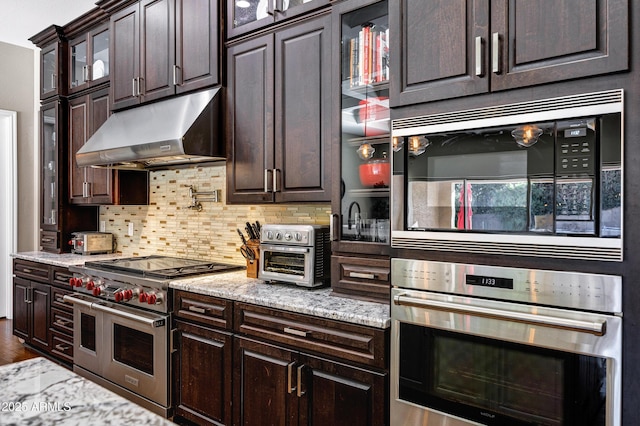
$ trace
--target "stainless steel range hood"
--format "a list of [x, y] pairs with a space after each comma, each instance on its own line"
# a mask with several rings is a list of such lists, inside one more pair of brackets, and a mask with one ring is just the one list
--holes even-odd
[[171, 166], [221, 160], [225, 160], [225, 145], [220, 133], [220, 87], [137, 107], [112, 114], [108, 119], [76, 154], [77, 165], [81, 167], [88, 166], [122, 168], [166, 168]]

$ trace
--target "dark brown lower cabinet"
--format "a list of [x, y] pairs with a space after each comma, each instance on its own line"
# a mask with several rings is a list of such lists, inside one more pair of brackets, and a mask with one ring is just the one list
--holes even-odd
[[203, 425], [316, 425], [375, 426], [388, 424], [388, 331], [203, 295], [176, 290], [173, 297], [176, 314], [177, 337], [174, 344], [177, 351], [173, 361], [174, 370], [175, 422], [180, 423], [184, 420]]
[[386, 374], [345, 364], [239, 336], [234, 336], [235, 363], [234, 374], [234, 424], [245, 425], [296, 425], [369, 426], [386, 424]]
[[231, 425], [232, 337], [231, 333], [215, 330], [207, 327], [176, 320], [179, 349], [176, 365], [175, 400], [176, 414], [192, 422], [205, 425]]
[[234, 424], [241, 425], [256, 425], [269, 424], [275, 426], [298, 425], [298, 400], [294, 388], [293, 370], [296, 364], [296, 352], [272, 345], [238, 336], [234, 336], [234, 343], [235, 360], [234, 375]]
[[50, 287], [48, 284], [44, 284], [31, 281], [18, 277], [14, 277], [14, 291], [13, 308], [14, 316], [13, 323], [15, 335], [25, 340], [25, 342], [45, 351], [49, 351], [50, 346], [49, 331], [49, 321]]
[[52, 266], [46, 264], [18, 259], [13, 260], [13, 291], [13, 334], [22, 339], [29, 345], [41, 351], [56, 361], [70, 366], [73, 362], [73, 306], [63, 300], [64, 295], [72, 293], [68, 288], [68, 280], [72, 275], [67, 268]]

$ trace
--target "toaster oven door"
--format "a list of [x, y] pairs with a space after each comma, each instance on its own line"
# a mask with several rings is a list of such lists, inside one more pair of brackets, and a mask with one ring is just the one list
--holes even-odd
[[313, 271], [314, 247], [305, 247], [269, 244], [260, 244], [260, 264], [258, 278], [268, 281], [276, 281], [289, 282], [304, 286], [313, 286], [314, 280]]

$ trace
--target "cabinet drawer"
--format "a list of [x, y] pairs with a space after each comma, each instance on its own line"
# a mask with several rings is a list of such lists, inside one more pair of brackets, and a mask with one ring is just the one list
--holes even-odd
[[390, 297], [390, 258], [364, 258], [352, 256], [332, 256], [332, 291], [347, 296], [351, 296], [363, 299], [389, 303]]
[[384, 330], [288, 312], [236, 302], [234, 309], [234, 329], [240, 333], [262, 339], [266, 339], [308, 351], [332, 356], [366, 365], [385, 368], [387, 364], [385, 348], [388, 343], [388, 332]]
[[49, 277], [50, 269], [48, 265], [35, 262], [28, 261], [20, 259], [14, 259], [13, 265], [14, 275], [22, 277], [31, 280], [39, 281], [45, 283], [49, 283]]
[[60, 253], [59, 235], [58, 232], [52, 231], [41, 231], [40, 238], [40, 244], [43, 251], [51, 252], [56, 253]]
[[184, 291], [176, 290], [174, 294], [174, 306], [177, 318], [181, 318], [197, 322], [224, 329], [231, 329], [233, 317], [233, 302], [229, 300]]
[[69, 362], [73, 362], [73, 339], [71, 339], [67, 336], [54, 330], [51, 330], [51, 353], [65, 361]]
[[65, 288], [70, 288], [69, 280], [73, 275], [67, 268], [57, 267], [52, 267], [52, 279], [51, 284], [54, 285]]
[[65, 290], [51, 286], [51, 306], [67, 312], [72, 312], [73, 308], [73, 304], [64, 301], [63, 297], [68, 294], [72, 294], [72, 291]]
[[52, 307], [51, 310], [51, 328], [56, 330], [66, 335], [71, 339], [73, 338], [73, 325], [74, 321], [73, 316], [73, 312], [70, 312]]

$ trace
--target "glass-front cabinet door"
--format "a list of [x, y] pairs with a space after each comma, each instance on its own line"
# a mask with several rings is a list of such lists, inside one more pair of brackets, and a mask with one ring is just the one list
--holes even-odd
[[340, 240], [370, 243], [389, 244], [389, 221], [390, 153], [389, 86], [389, 34], [387, 14], [388, 4], [386, 0], [371, 4], [341, 15], [341, 163]]
[[108, 81], [109, 73], [109, 31], [108, 26], [104, 25], [88, 33], [74, 39], [69, 42], [69, 92], [73, 93], [96, 84]]
[[228, 36], [229, 38], [252, 31], [258, 28], [272, 24], [278, 21], [308, 12], [316, 8], [329, 4], [330, 0], [228, 0], [227, 17], [229, 23]]
[[58, 115], [57, 103], [46, 104], [41, 111], [41, 147], [42, 151], [41, 156], [42, 161], [41, 170], [41, 183], [42, 187], [41, 194], [42, 198], [41, 203], [41, 221], [42, 225], [50, 225], [54, 228], [57, 223], [58, 213], [58, 200], [57, 175], [59, 170], [58, 157], [58, 136], [57, 131]]

